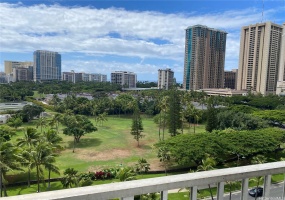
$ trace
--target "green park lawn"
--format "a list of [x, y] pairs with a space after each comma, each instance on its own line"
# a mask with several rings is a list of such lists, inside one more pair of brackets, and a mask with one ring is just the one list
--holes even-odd
[[[60, 154], [56, 159], [56, 164], [59, 168], [62, 175], [64, 170], [70, 167], [81, 172], [97, 171], [106, 168], [111, 168], [119, 166], [132, 166], [137, 162], [139, 158], [145, 158], [150, 164], [151, 170], [163, 170], [157, 157], [157, 152], [152, 146], [159, 141], [158, 134], [158, 125], [154, 123], [152, 117], [142, 117], [143, 126], [144, 130], [142, 134], [146, 135], [140, 140], [140, 147], [137, 146], [137, 142], [130, 133], [131, 125], [132, 122], [131, 117], [125, 117], [109, 116], [107, 121], [102, 124], [104, 125], [96, 125], [94, 118], [90, 117], [90, 119], [98, 129], [98, 131], [87, 134], [81, 138], [79, 143], [76, 144], [75, 153], [72, 152], [73, 146], [73, 137], [64, 135], [62, 132], [63, 126], [60, 127], [60, 135], [63, 139], [62, 143], [63, 149]], [[27, 176], [26, 172], [13, 171], [10, 177], [10, 181], [13, 182], [25, 181]], [[36, 120], [26, 123], [20, 128], [15, 137], [12, 138], [12, 142], [16, 142], [17, 138], [22, 137], [24, 128], [29, 127], [36, 127]], [[204, 125], [196, 125], [196, 132], [203, 132], [205, 129]], [[188, 132], [193, 133], [193, 127], [188, 131], [188, 124], [184, 131], [186, 135]], [[165, 129], [165, 138], [169, 138], [169, 133]], [[35, 179], [36, 173], [32, 170], [32, 179]], [[61, 175], [52, 174], [52, 178], [58, 177]], [[39, 126], [37, 131], [41, 132], [41, 128]], [[47, 130], [44, 127], [42, 131]], [[47, 178], [47, 172], [44, 177]]]

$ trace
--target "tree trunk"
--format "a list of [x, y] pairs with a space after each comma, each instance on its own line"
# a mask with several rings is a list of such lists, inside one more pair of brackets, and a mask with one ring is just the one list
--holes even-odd
[[231, 200], [232, 194], [232, 184], [230, 182], [230, 191], [229, 200]]
[[2, 187], [3, 183], [2, 174], [2, 168], [0, 168], [0, 197], [2, 197]]
[[28, 187], [30, 187], [30, 178], [31, 174], [30, 167], [28, 169]]
[[[7, 197], [8, 196], [7, 191], [6, 185], [3, 183], [3, 187], [4, 197]], [[4, 174], [3, 175], [4, 177]]]
[[209, 183], [208, 186], [210, 191], [211, 199], [214, 200], [212, 192], [210, 185]]
[[74, 136], [73, 149], [73, 154], [75, 151], [75, 142], [76, 140]]
[[50, 188], [50, 180], [51, 174], [51, 170], [49, 168], [48, 177], [48, 188]]
[[161, 131], [160, 133], [161, 127], [161, 112], [160, 112], [159, 125], [159, 141], [161, 141]]
[[39, 166], [37, 166], [37, 192], [40, 192], [40, 187], [39, 184], [40, 186], [39, 181]]

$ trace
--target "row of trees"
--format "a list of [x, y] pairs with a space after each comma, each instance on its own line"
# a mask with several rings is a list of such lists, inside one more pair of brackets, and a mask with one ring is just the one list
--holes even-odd
[[280, 145], [285, 142], [285, 134], [283, 130], [276, 128], [266, 128], [268, 129], [236, 131], [238, 130], [228, 129], [221, 131], [213, 131], [210, 135], [209, 133], [183, 134], [170, 138], [157, 144], [156, 147], [163, 153], [167, 152], [168, 158], [160, 161], [169, 161], [170, 159], [180, 165], [188, 165], [197, 166], [201, 165], [201, 161], [208, 155], [214, 159], [220, 164], [230, 161], [234, 158], [236, 159], [241, 155], [245, 157], [249, 160], [257, 154], [266, 155], [270, 153], [275, 153], [280, 150]]
[[[22, 170], [27, 169], [28, 178], [27, 176], [28, 187], [30, 188], [31, 170], [36, 169], [36, 174], [38, 189], [37, 189], [39, 193], [40, 189], [40, 182], [43, 178], [44, 173], [44, 169], [48, 170], [48, 181], [50, 178], [51, 172], [58, 173], [59, 175], [59, 170], [55, 164], [55, 159], [58, 155], [60, 147], [59, 142], [62, 140], [55, 130], [50, 129], [42, 133], [38, 133], [36, 129], [30, 127], [26, 128], [23, 134], [23, 137], [17, 139], [16, 143], [13, 143], [10, 141], [14, 134], [14, 130], [5, 126], [1, 126], [0, 129], [0, 182], [0, 195], [3, 195], [3, 188], [4, 190], [4, 196], [7, 196], [6, 188], [3, 180], [5, 180], [7, 176], [7, 172], [14, 170]], [[8, 134], [11, 137], [7, 137]], [[48, 185], [50, 186], [50, 180]]]

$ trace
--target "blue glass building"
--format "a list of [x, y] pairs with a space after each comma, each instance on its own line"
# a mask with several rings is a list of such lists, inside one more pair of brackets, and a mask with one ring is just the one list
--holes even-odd
[[184, 89], [189, 90], [196, 90], [208, 88], [224, 88], [224, 65], [225, 61], [226, 39], [227, 33], [224, 31], [211, 28], [201, 25], [194, 25], [196, 26], [191, 26], [186, 29], [185, 46], [184, 71], [183, 85]]

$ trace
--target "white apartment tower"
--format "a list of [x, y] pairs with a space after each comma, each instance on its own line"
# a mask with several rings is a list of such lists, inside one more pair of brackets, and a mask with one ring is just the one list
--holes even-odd
[[171, 88], [171, 87], [174, 83], [174, 72], [170, 69], [166, 68], [168, 69], [159, 69], [158, 72], [158, 89], [165, 89], [167, 90]]
[[34, 77], [34, 81], [40, 81], [57, 80], [61, 80], [61, 55], [57, 52], [48, 51], [42, 50], [38, 50], [34, 52], [34, 74], [33, 72]]
[[237, 90], [249, 90], [260, 93], [264, 95], [269, 94], [276, 94], [276, 87], [278, 78], [278, 74], [280, 70], [280, 58], [285, 56], [281, 54], [281, 50], [282, 26], [271, 22], [264, 22], [242, 27], [241, 33], [239, 65]]
[[136, 88], [137, 76], [136, 74], [132, 72], [120, 71], [116, 71], [111, 73], [111, 83], [119, 84], [123, 86], [125, 88]]

